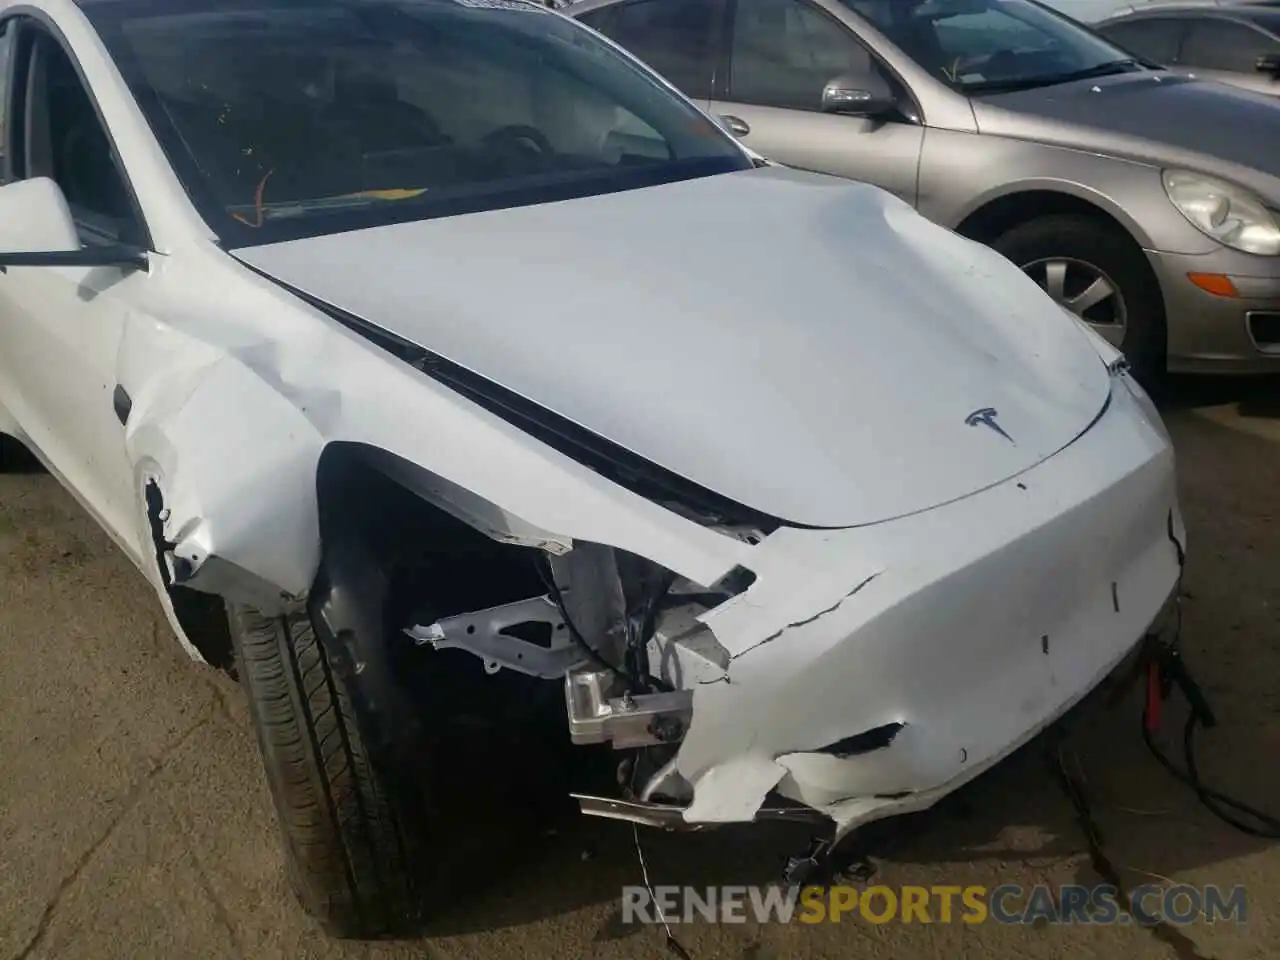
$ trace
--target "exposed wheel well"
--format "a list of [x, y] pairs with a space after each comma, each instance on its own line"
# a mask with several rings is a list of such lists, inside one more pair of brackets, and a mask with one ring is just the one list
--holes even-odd
[[327, 622], [320, 632], [341, 643], [361, 641], [348, 631], [364, 635], [365, 659], [383, 661], [384, 671], [366, 671], [364, 681], [376, 685], [379, 673], [427, 710], [427, 725], [519, 729], [524, 717], [549, 705], [561, 717], [564, 710], [562, 686], [508, 671], [487, 675], [479, 659], [463, 650], [416, 647], [402, 631], [409, 624], [492, 607], [543, 594], [546, 590], [535, 561], [542, 552], [532, 547], [500, 542], [458, 518], [409, 487], [418, 468], [401, 460], [389, 467], [405, 475], [404, 481], [383, 471], [390, 455], [355, 443], [334, 443], [326, 447], [317, 470], [317, 492], [323, 557], [321, 575], [310, 597], [314, 618]]
[[19, 440], [15, 437], [6, 433], [0, 432], [0, 470], [6, 473], [31, 473], [43, 471], [43, 467], [33, 453]]
[[[357, 631], [365, 644], [388, 648], [377, 652], [393, 661], [394, 673], [417, 688], [431, 687], [429, 700], [450, 701], [445, 712], [476, 719], [470, 708], [479, 708], [489, 721], [494, 701], [513, 697], [529, 702], [529, 685], [559, 702], [559, 687], [505, 671], [492, 677], [484, 674], [479, 660], [465, 651], [415, 649], [401, 631], [415, 616], [442, 617], [525, 599], [546, 592], [534, 561], [540, 550], [496, 541], [387, 475], [379, 464], [385, 453], [349, 443], [333, 443], [322, 454], [315, 476], [323, 566], [312, 591], [312, 614], [328, 620], [332, 636]], [[163, 538], [163, 493], [154, 481], [145, 487], [146, 508], [161, 574], [180, 626], [207, 663], [234, 674], [234, 651], [222, 597], [172, 583], [166, 555], [175, 546]]]
[[462, 521], [389, 475], [375, 461], [385, 453], [352, 443], [332, 443], [324, 450], [316, 475], [321, 540], [327, 557], [355, 539], [388, 579], [390, 628], [399, 629], [421, 604], [430, 605], [432, 615], [442, 616], [485, 608], [545, 592], [534, 565], [536, 549], [499, 542]]

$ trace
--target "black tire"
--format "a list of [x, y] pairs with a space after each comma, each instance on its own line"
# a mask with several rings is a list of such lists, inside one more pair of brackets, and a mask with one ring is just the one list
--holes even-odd
[[1060, 258], [1089, 264], [1107, 276], [1118, 290], [1126, 312], [1126, 331], [1120, 347], [1135, 371], [1153, 378], [1162, 374], [1166, 367], [1166, 339], [1162, 293], [1140, 247], [1120, 229], [1098, 218], [1073, 214], [1043, 216], [1015, 226], [995, 239], [991, 246], [1023, 269], [1039, 261]]
[[353, 687], [342, 669], [329, 661], [306, 610], [299, 608], [279, 617], [268, 617], [251, 608], [228, 603], [228, 615], [238, 663], [281, 828], [289, 877], [304, 907], [333, 937], [379, 939], [414, 935], [422, 920], [412, 853], [421, 849], [418, 818], [406, 816], [405, 793], [391, 762], [370, 750], [373, 739], [358, 713]]

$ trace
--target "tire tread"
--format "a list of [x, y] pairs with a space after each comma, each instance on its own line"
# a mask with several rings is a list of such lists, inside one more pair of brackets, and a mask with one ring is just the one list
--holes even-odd
[[375, 939], [410, 934], [419, 920], [414, 882], [393, 784], [386, 777], [387, 764], [371, 757], [364, 732], [368, 721], [359, 714], [343, 670], [329, 660], [305, 609], [300, 606], [279, 617], [268, 617], [247, 606], [227, 605], [245, 687], [282, 833], [290, 876], [305, 909], [335, 936]]

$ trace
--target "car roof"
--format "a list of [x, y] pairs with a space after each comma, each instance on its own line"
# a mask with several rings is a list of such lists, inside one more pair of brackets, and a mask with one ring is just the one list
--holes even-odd
[[620, 0], [570, 0], [566, 5], [567, 9], [564, 12], [569, 16], [576, 16], [581, 12], [587, 12], [593, 9], [610, 6], [622, 1]]
[[[575, 0], [527, 0], [527, 2], [553, 9], [562, 9], [571, 5], [575, 4]], [[95, 6], [114, 2], [118, 0], [73, 0], [76, 6], [80, 7]], [[169, 0], [167, 7], [171, 8], [171, 12], [182, 10], [182, 0]]]
[[1171, 15], [1182, 17], [1247, 18], [1252, 14], [1273, 16], [1280, 12], [1280, 2], [1272, 4], [1254, 3], [1186, 2], [1165, 3], [1156, 3], [1128, 9], [1098, 21], [1097, 27], [1123, 21], [1156, 18]]

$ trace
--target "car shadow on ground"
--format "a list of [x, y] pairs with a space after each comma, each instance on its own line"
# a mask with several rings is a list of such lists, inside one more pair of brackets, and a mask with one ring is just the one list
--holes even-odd
[[[1193, 794], [1164, 771], [1144, 748], [1139, 731], [1140, 703], [1130, 698], [1114, 706], [1093, 705], [1081, 714], [1059, 748], [1051, 736], [1041, 737], [996, 768], [925, 813], [874, 825], [854, 840], [877, 872], [858, 884], [990, 884], [990, 865], [1011, 864], [1021, 882], [1028, 862], [1066, 862], [1072, 876], [1056, 880], [1091, 885], [1117, 882], [1125, 889], [1157, 881], [1173, 886], [1178, 875], [1253, 853], [1274, 843], [1230, 830], [1198, 806]], [[636, 846], [641, 843], [650, 881], [661, 886], [767, 885], [781, 882], [787, 857], [802, 853], [810, 837], [803, 827], [777, 824], [727, 827], [703, 833], [673, 834], [582, 818], [568, 806], [537, 824], [506, 808], [502, 826], [472, 810], [476, 840], [468, 865], [451, 874], [464, 897], [449, 898], [423, 935], [427, 938], [484, 932], [537, 922], [610, 901], [616, 906], [594, 932], [596, 942], [640, 934], [644, 927], [622, 922], [622, 888], [644, 883]], [[1265, 809], [1280, 792], [1280, 774], [1262, 767], [1277, 745], [1258, 734], [1250, 718], [1227, 713], [1221, 730], [1202, 735], [1201, 762], [1206, 783]], [[1084, 823], [1054, 774], [1059, 752], [1089, 801], [1090, 822]], [[1159, 742], [1181, 767], [1177, 746], [1180, 712], [1172, 709]], [[1092, 858], [1086, 828], [1100, 833], [1102, 860]], [[1154, 931], [1157, 937], [1179, 939], [1173, 928]]]
[[1153, 397], [1164, 411], [1170, 412], [1193, 408], [1234, 405], [1239, 416], [1252, 419], [1280, 419], [1280, 374], [1239, 377], [1217, 377], [1186, 375], [1172, 375], [1152, 388]]
[[[1142, 686], [1115, 702], [1096, 696], [1066, 719], [1061, 742], [1045, 735], [926, 813], [878, 825], [863, 836], [884, 884], [989, 883], [993, 870], [1024, 878], [1039, 871], [1059, 882], [1114, 883], [1128, 889], [1194, 874], [1197, 883], [1236, 884], [1230, 861], [1271, 846], [1275, 841], [1242, 833], [1216, 819], [1150, 755], [1141, 736]], [[1205, 783], [1280, 817], [1280, 767], [1267, 761], [1280, 750], [1280, 695], [1273, 678], [1280, 675], [1280, 540], [1273, 521], [1280, 502], [1273, 479], [1280, 475], [1280, 446], [1190, 414], [1185, 407], [1221, 401], [1275, 412], [1274, 380], [1195, 385], [1163, 408], [1175, 440], [1190, 547], [1182, 589], [1182, 647], [1186, 662], [1218, 713], [1219, 727], [1199, 733], [1197, 757]], [[524, 773], [492, 806], [471, 808], [475, 845], [457, 889], [469, 891], [449, 904], [427, 936], [453, 935], [520, 925], [611, 901], [620, 906], [594, 934], [598, 941], [630, 936], [646, 928], [620, 922], [621, 888], [643, 882], [631, 826], [582, 818], [563, 797], [569, 786], [557, 780], [555, 758], [532, 752], [502, 762]], [[786, 857], [802, 852], [809, 836], [803, 827], [773, 824], [688, 834], [639, 833], [653, 884], [766, 884], [780, 881]], [[1180, 768], [1183, 703], [1176, 694], [1168, 703], [1156, 741]], [[1100, 853], [1091, 854], [1084, 821], [1056, 776], [1059, 761], [1071, 771], [1089, 804], [1091, 827], [1101, 835]], [[1196, 955], [1185, 932], [1164, 924], [1150, 931], [1182, 957]], [[607, 782], [612, 772], [607, 754], [578, 759], [577, 771]]]

